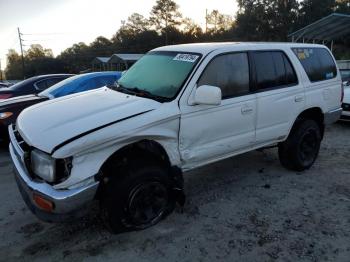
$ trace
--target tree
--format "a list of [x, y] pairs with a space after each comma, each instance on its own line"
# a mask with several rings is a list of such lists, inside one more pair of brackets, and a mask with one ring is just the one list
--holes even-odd
[[179, 25], [181, 22], [180, 20], [182, 16], [178, 9], [179, 9], [179, 7], [174, 1], [170, 0], [157, 0], [155, 7], [154, 5], [150, 14], [150, 24], [155, 27], [158, 32], [166, 34], [165, 35], [165, 42], [167, 45], [168, 41], [168, 32], [171, 27], [175, 27]]
[[301, 3], [298, 20], [298, 28], [301, 28], [314, 22], [334, 12], [334, 10], [336, 6], [336, 0], [303, 0]]
[[298, 12], [299, 5], [297, 0], [238, 0], [239, 11], [238, 11], [236, 19], [236, 27], [235, 31], [238, 37], [239, 37], [243, 40], [258, 41], [285, 41], [289, 32], [291, 32], [294, 28]]
[[212, 33], [216, 33], [219, 31], [226, 31], [232, 28], [233, 22], [234, 24], [232, 16], [219, 13], [219, 11], [218, 10], [214, 10], [206, 16], [206, 20], [207, 26], [208, 26], [207, 31]]
[[182, 21], [183, 32], [184, 32], [186, 36], [192, 36], [192, 38], [197, 39], [203, 34], [202, 28], [191, 19], [189, 18], [184, 18]]
[[335, 6], [335, 11], [339, 13], [348, 14], [350, 14], [350, 0], [337, 0]]
[[45, 49], [39, 44], [32, 44], [29, 49], [25, 52], [25, 55], [26, 59], [30, 60], [34, 60], [39, 58], [48, 57], [52, 58], [53, 56], [52, 50], [50, 49]]
[[22, 79], [22, 67], [21, 58], [19, 54], [13, 49], [9, 49], [7, 55], [7, 66], [5, 70], [6, 78], [12, 80]]
[[130, 16], [129, 16], [127, 21], [125, 25], [124, 26], [124, 30], [128, 31], [130, 33], [134, 34], [134, 35], [148, 30], [149, 28], [149, 21], [142, 16], [143, 15], [136, 13], [134, 13]]

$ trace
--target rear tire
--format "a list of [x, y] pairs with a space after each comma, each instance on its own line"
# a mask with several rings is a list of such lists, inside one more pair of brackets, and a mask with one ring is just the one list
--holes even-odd
[[103, 221], [109, 230], [114, 233], [136, 230], [141, 230], [152, 226], [156, 224], [172, 212], [175, 206], [175, 199], [173, 196], [173, 186], [167, 168], [153, 164], [149, 164], [137, 162], [123, 168], [120, 168], [118, 174], [109, 174], [108, 178], [108, 182], [104, 184], [102, 191], [101, 204], [101, 213]]
[[295, 124], [287, 140], [279, 144], [278, 152], [280, 161], [283, 166], [288, 169], [296, 171], [302, 171], [310, 168], [314, 163], [318, 155], [322, 138], [320, 127], [316, 121], [307, 119], [308, 120], [302, 120]]

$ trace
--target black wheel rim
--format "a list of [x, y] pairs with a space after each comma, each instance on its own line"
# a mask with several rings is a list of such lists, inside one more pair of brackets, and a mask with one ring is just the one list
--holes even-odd
[[168, 193], [167, 189], [164, 185], [159, 182], [148, 182], [143, 184], [136, 187], [131, 191], [129, 201], [129, 214], [131, 219], [135, 226], [141, 227], [141, 228], [149, 226], [156, 223], [160, 220], [166, 209], [168, 205]]
[[310, 129], [305, 133], [302, 139], [299, 147], [300, 157], [305, 166], [312, 164], [316, 158], [318, 151], [319, 144], [318, 141], [315, 131]]

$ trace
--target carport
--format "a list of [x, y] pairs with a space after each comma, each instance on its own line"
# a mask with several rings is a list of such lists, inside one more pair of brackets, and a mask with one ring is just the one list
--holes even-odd
[[114, 54], [109, 58], [108, 63], [110, 65], [110, 69], [113, 70], [121, 71], [126, 70], [129, 68], [138, 60], [144, 55], [142, 54]]
[[334, 41], [339, 39], [350, 34], [350, 15], [343, 14], [337, 13], [333, 13], [299, 30], [288, 35], [292, 42], [315, 43], [320, 43], [325, 45], [330, 44], [331, 51], [333, 49]]
[[98, 70], [100, 71], [104, 71], [108, 70], [108, 60], [111, 58], [107, 57], [97, 57], [93, 59], [91, 63], [92, 65], [92, 71]]

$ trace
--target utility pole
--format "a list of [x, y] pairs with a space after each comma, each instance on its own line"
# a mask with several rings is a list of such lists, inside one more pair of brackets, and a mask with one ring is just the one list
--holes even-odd
[[205, 18], [206, 22], [205, 33], [207, 33], [208, 21], [208, 9], [206, 9], [206, 14]]
[[25, 78], [25, 66], [24, 62], [23, 47], [22, 40], [20, 30], [18, 26], [17, 30], [18, 28], [18, 33], [20, 45], [21, 52], [22, 62], [22, 74], [24, 80]]

